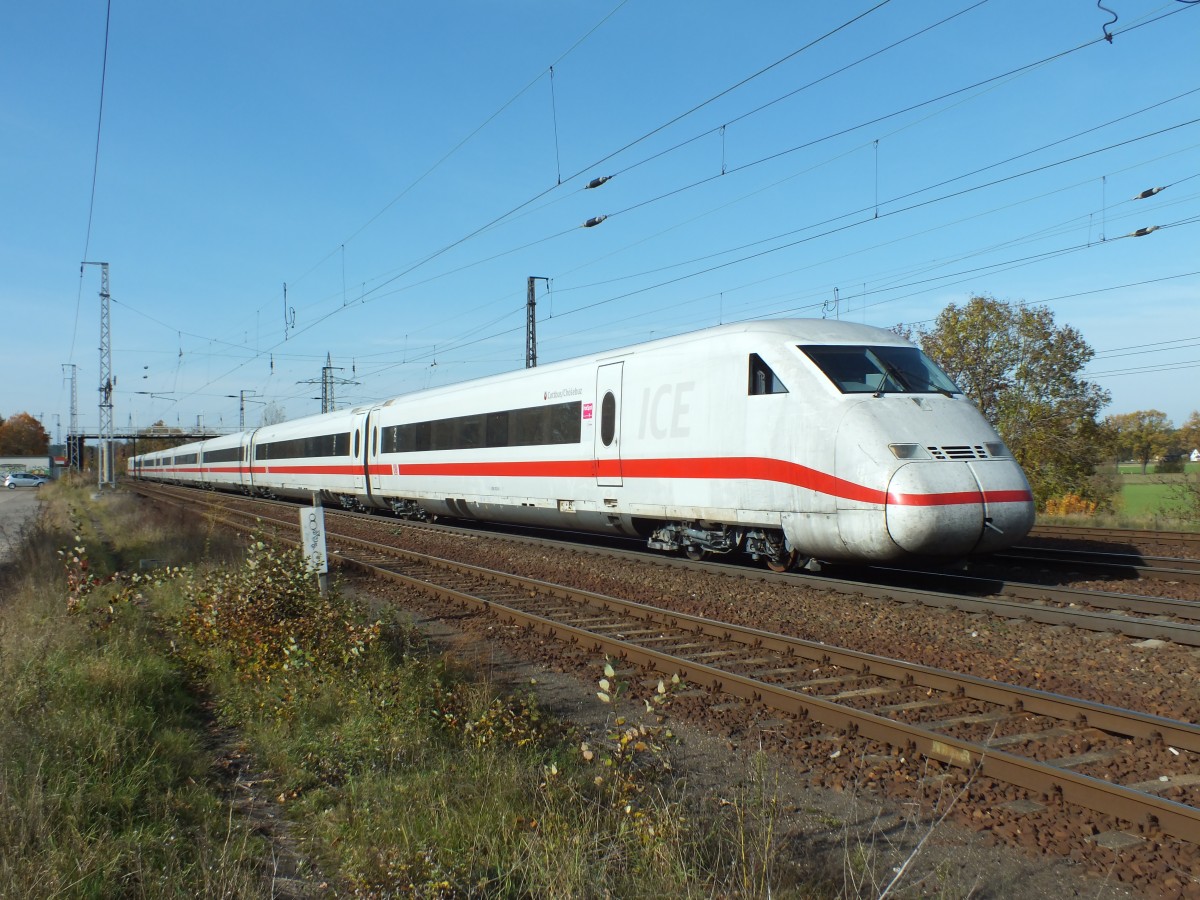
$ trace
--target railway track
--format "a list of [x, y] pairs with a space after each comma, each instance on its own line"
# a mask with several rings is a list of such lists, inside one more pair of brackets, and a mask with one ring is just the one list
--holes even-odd
[[[1145, 638], [1170, 620], [1177, 620], [1177, 624], [1200, 623], [1200, 603], [1191, 600], [1015, 582], [952, 572], [874, 567], [861, 574], [863, 578], [887, 579], [868, 582], [890, 589], [910, 585], [927, 594], [927, 605], [966, 608], [1051, 624], [1063, 624], [1094, 630], [1113, 630], [1132, 637]], [[1169, 628], [1156, 636], [1190, 646], [1197, 646], [1194, 628]], [[1071, 610], [1113, 611], [1121, 614], [1115, 618], [1071, 617]], [[1063, 618], [1054, 618], [1052, 613], [1041, 614], [1041, 609], [1061, 609], [1068, 614]], [[1136, 628], [1133, 621], [1146, 617], [1159, 619]], [[999, 598], [1009, 598], [1017, 602], [1003, 603]]]
[[[874, 567], [834, 576], [796, 572], [773, 573], [743, 564], [684, 560], [635, 549], [583, 544], [556, 538], [527, 536], [402, 520], [327, 508], [327, 519], [343, 517], [384, 534], [407, 530], [483, 535], [492, 540], [591, 553], [601, 557], [718, 573], [731, 576], [843, 593], [849, 592], [872, 598], [1030, 621], [1049, 626], [1068, 626], [1095, 632], [1120, 634], [1144, 640], [1161, 640], [1200, 648], [1200, 604], [1188, 600], [1020, 583], [956, 573]], [[227, 510], [234, 504], [274, 507], [293, 517], [299, 506], [289, 501], [255, 499], [176, 486], [154, 485], [156, 489]]]
[[1189, 583], [1200, 583], [1200, 559], [1148, 556], [1132, 553], [1105, 552], [1092, 550], [1075, 550], [1051, 547], [1037, 547], [1017, 546], [1010, 551], [994, 554], [988, 558], [994, 561], [1007, 562], [1026, 567], [1044, 565], [1094, 572], [1102, 577], [1125, 578], [1140, 578]]
[[[801, 722], [877, 741], [911, 757], [917, 754], [1029, 792], [1016, 812], [1033, 813], [1064, 801], [1121, 821], [1122, 826], [1099, 833], [1094, 840], [1107, 846], [1167, 836], [1200, 845], [1200, 728], [1192, 724], [711, 620], [417, 553], [342, 533], [337, 515], [327, 521], [327, 537], [337, 559], [442, 600], [485, 609], [513, 625], [666, 674], [678, 674], [690, 684], [731, 695]], [[298, 532], [298, 516], [223, 508], [213, 514], [241, 528], [249, 519], [267, 523], [288, 535]], [[169, 501], [195, 503], [198, 498], [175, 495]], [[137, 489], [161, 498], [163, 491]]]
[[1176, 543], [1193, 549], [1200, 555], [1200, 531], [1167, 531], [1114, 528], [1101, 528], [1086, 526], [1036, 525], [1027, 536], [1033, 539], [1058, 539], [1089, 540], [1128, 545]]

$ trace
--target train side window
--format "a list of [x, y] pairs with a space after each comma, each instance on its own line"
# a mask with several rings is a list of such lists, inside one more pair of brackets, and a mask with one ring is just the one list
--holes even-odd
[[371, 451], [372, 457], [377, 456], [378, 440], [378, 427], [372, 427], [372, 440]]
[[353, 455], [356, 459], [359, 455], [360, 445], [360, 431], [356, 429], [354, 433], [354, 448]]
[[508, 411], [495, 411], [487, 414], [487, 419], [485, 439], [485, 446], [492, 448], [509, 446], [509, 420], [510, 416]]
[[768, 365], [756, 354], [750, 354], [749, 361], [749, 382], [748, 395], [780, 394], [788, 393], [788, 389]]
[[607, 392], [602, 400], [601, 417], [601, 440], [606, 447], [611, 445], [615, 436], [616, 399], [612, 392]]

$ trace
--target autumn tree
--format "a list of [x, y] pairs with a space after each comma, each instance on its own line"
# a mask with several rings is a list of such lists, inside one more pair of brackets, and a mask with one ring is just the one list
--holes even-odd
[[1108, 416], [1105, 421], [1106, 426], [1112, 431], [1115, 449], [1120, 453], [1122, 458], [1133, 460], [1141, 465], [1142, 474], [1146, 474], [1148, 464], [1171, 449], [1176, 440], [1175, 431], [1166, 413], [1152, 409]]
[[[1186, 520], [1194, 524], [1200, 524], [1200, 473], [1185, 473], [1180, 482], [1173, 486], [1174, 499], [1179, 503]], [[1193, 411], [1177, 432], [1178, 444], [1186, 454], [1200, 448], [1200, 411]]]
[[188, 437], [184, 435], [182, 429], [176, 426], [167, 426], [163, 420], [159, 419], [150, 426], [141, 430], [133, 453], [137, 455], [173, 448], [189, 441]]
[[287, 416], [285, 408], [277, 402], [272, 400], [266, 403], [261, 414], [261, 424], [265, 426], [270, 425], [279, 424], [287, 420]]
[[1189, 453], [1200, 448], [1200, 411], [1193, 411], [1189, 417], [1178, 430], [1178, 442], [1185, 452]]
[[1046, 308], [1011, 304], [986, 296], [976, 296], [962, 306], [952, 304], [942, 311], [930, 328], [919, 328], [908, 333], [953, 379], [999, 433], [1023, 467], [1039, 504], [1066, 493], [1099, 500], [1092, 478], [1095, 463], [1107, 453], [1107, 435], [1096, 417], [1109, 400], [1108, 392], [1082, 378], [1082, 371], [1095, 353], [1077, 330], [1069, 326], [1056, 326], [1052, 312]]
[[49, 436], [37, 419], [25, 412], [21, 412], [4, 419], [0, 425], [0, 456], [34, 456], [47, 455], [49, 448]]

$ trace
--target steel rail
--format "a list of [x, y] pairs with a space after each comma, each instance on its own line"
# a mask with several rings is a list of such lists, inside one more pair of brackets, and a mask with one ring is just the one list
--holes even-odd
[[893, 579], [912, 578], [928, 578], [933, 583], [961, 584], [964, 591], [969, 589], [976, 597], [986, 594], [1006, 596], [1037, 603], [1047, 601], [1065, 604], [1083, 605], [1145, 616], [1164, 616], [1200, 622], [1200, 602], [1148, 595], [1100, 591], [1058, 586], [1006, 581], [996, 578], [951, 572], [875, 567], [870, 571], [878, 571]]
[[1035, 560], [1046, 558], [1053, 561], [1070, 562], [1077, 562], [1081, 564], [1104, 564], [1138, 566], [1156, 570], [1177, 570], [1187, 572], [1200, 572], [1200, 559], [1181, 557], [1167, 557], [1120, 552], [1072, 549], [1053, 547], [1024, 546], [1018, 545], [1007, 554]]
[[1133, 542], [1140, 540], [1159, 543], [1172, 541], [1187, 544], [1200, 544], [1200, 531], [1166, 531], [1055, 525], [1036, 525], [1029, 533], [1029, 538], [1074, 538], [1109, 541], [1114, 540]]
[[[898, 746], [998, 780], [1044, 794], [1056, 794], [1066, 801], [1134, 823], [1150, 821], [1166, 834], [1200, 844], [1200, 809], [982, 744], [953, 737], [734, 672], [558, 620], [405, 573], [381, 564], [340, 554], [334, 558], [408, 585], [432, 596], [488, 610], [515, 624], [665, 673], [676, 673], [686, 680], [798, 717], [810, 719], [894, 746]], [[384, 558], [399, 558], [530, 594], [576, 601], [644, 623], [653, 621], [695, 636], [700, 634], [760, 651], [769, 649], [788, 658], [803, 657], [853, 671], [1005, 706], [1012, 713], [1043, 715], [1122, 735], [1163, 741], [1171, 746], [1194, 752], [1200, 750], [1200, 729], [1195, 725], [949, 672], [683, 614], [429, 556], [349, 536], [332, 535], [333, 540]], [[277, 522], [291, 529], [299, 525]]]
[[[582, 627], [560, 621], [452, 587], [431, 585], [427, 580], [365, 561], [355, 564], [441, 599], [486, 609], [511, 622], [558, 640], [566, 637], [591, 651], [617, 657], [666, 674], [679, 674], [682, 679], [803, 719], [810, 719], [894, 746], [904, 746], [929, 757], [1043, 794], [1058, 794], [1067, 801], [1138, 824], [1150, 816], [1165, 833], [1200, 844], [1200, 810], [1066, 769], [858, 709]], [[381, 555], [400, 555], [462, 575], [470, 575], [522, 591], [587, 602], [595, 608], [753, 648], [821, 662], [857, 672], [1004, 706], [1013, 712], [1047, 716], [1121, 735], [1162, 741], [1181, 750], [1200, 751], [1200, 728], [1189, 724], [1014, 686], [732, 625], [583, 591], [569, 590], [543, 582], [404, 551], [360, 539], [337, 536], [333, 539]]]
[[[1113, 610], [1128, 609], [1195, 620], [1196, 614], [1187, 601], [1113, 594], [996, 581], [996, 591], [1022, 599], [1012, 600], [870, 582], [796, 572], [780, 573], [717, 562], [696, 562], [640, 552], [593, 548], [567, 541], [479, 532], [401, 520], [386, 520], [327, 507], [327, 518], [340, 516], [379, 527], [434, 530], [457, 535], [478, 535], [511, 543], [553, 547], [692, 571], [705, 571], [787, 585], [798, 585], [843, 594], [850, 593], [877, 600], [912, 602], [931, 607], [1024, 620], [1051, 626], [1065, 625], [1101, 633], [1117, 633], [1144, 640], [1166, 640], [1185, 646], [1200, 646], [1200, 624], [1025, 602], [1048, 599], [1064, 603], [1081, 603]], [[220, 494], [247, 503], [274, 505], [292, 510], [301, 506], [281, 501]], [[154, 485], [153, 489], [179, 490], [181, 496], [207, 495], [194, 488]], [[192, 501], [228, 510], [227, 504], [198, 499]], [[938, 573], [940, 578], [954, 580], [971, 578], [956, 574]], [[877, 567], [879, 571], [899, 572], [908, 570], [893, 570]]]
[[1023, 565], [1050, 565], [1058, 567], [1082, 567], [1108, 576], [1129, 577], [1192, 583], [1200, 583], [1200, 560], [1139, 556], [1135, 554], [1121, 554], [1017, 546], [1011, 550], [994, 554], [988, 559], [1017, 563]]
[[1200, 752], [1200, 726], [1161, 717], [1015, 685], [1008, 684], [775, 633], [696, 616], [646, 604], [489, 569], [350, 536], [331, 534], [328, 538], [385, 557], [391, 556], [505, 586], [521, 594], [539, 594], [561, 599], [582, 600], [595, 608], [646, 621], [651, 620], [675, 629], [817, 662], [821, 662], [857, 672], [999, 705], [1023, 712], [1078, 722], [1113, 733], [1165, 742], [1177, 748]]

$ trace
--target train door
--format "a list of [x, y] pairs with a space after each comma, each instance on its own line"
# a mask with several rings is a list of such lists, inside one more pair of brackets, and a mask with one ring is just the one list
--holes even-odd
[[256, 471], [255, 467], [256, 457], [256, 439], [258, 428], [250, 432], [245, 444], [245, 450], [243, 478], [242, 486], [244, 491], [249, 494], [255, 494], [257, 487], [255, 477]]
[[619, 486], [623, 484], [620, 446], [621, 441], [622, 384], [623, 362], [617, 362], [600, 366], [597, 371], [596, 395], [598, 407], [598, 426], [594, 430], [595, 472], [598, 486]]
[[368, 414], [365, 421], [364, 438], [364, 464], [369, 486], [368, 493], [374, 493], [380, 491], [380, 468], [378, 461], [380, 446], [379, 409], [373, 409]]

